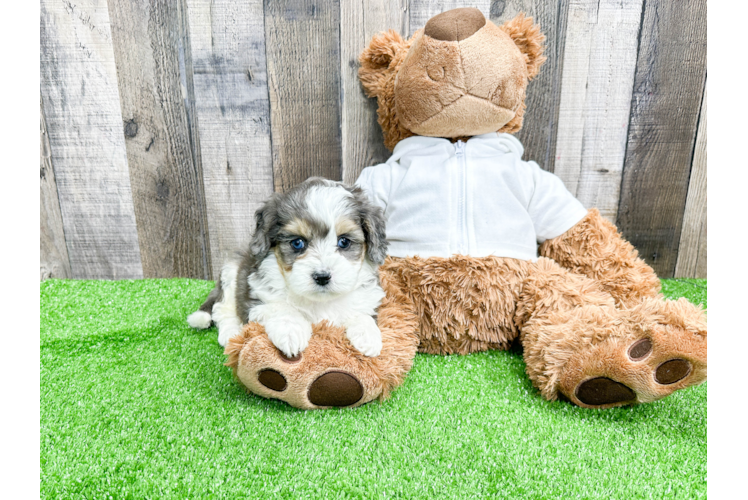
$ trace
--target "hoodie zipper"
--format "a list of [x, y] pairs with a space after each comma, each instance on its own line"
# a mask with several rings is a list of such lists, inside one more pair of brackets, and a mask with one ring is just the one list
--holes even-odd
[[468, 254], [467, 221], [467, 168], [465, 154], [465, 149], [466, 143], [462, 141], [458, 141], [454, 144], [456, 157], [458, 164], [458, 243], [457, 253], [463, 255]]

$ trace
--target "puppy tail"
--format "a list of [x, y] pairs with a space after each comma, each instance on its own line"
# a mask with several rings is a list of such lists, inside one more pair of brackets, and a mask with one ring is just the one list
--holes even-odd
[[210, 313], [200, 310], [194, 312], [187, 317], [187, 322], [192, 328], [199, 329], [205, 329], [209, 328], [212, 324], [212, 318]]
[[218, 280], [216, 285], [199, 309], [191, 314], [187, 318], [187, 322], [192, 328], [199, 329], [207, 329], [213, 324], [212, 317], [212, 313], [213, 305], [221, 300], [223, 295], [220, 280]]

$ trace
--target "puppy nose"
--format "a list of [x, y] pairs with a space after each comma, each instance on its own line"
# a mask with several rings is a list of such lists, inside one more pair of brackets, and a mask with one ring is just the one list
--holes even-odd
[[328, 284], [331, 279], [331, 274], [327, 272], [317, 272], [319, 273], [314, 273], [312, 276], [314, 280], [318, 285], [323, 286], [327, 284]]
[[446, 41], [461, 41], [468, 38], [474, 34], [486, 24], [486, 20], [481, 11], [476, 8], [457, 8], [442, 13], [431, 18], [426, 24], [424, 30], [424, 34], [437, 40]]

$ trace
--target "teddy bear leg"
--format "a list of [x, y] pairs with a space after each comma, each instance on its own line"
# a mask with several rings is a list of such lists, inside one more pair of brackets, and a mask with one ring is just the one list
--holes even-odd
[[619, 306], [632, 306], [646, 298], [659, 296], [660, 282], [652, 268], [643, 261], [634, 247], [624, 239], [613, 224], [601, 216], [599, 210], [592, 208], [585, 217], [567, 232], [540, 245], [538, 254], [552, 259], [562, 267], [575, 273], [589, 277], [598, 283], [601, 289], [609, 293]]
[[248, 390], [263, 397], [280, 399], [297, 408], [306, 409], [359, 406], [374, 399], [384, 400], [401, 383], [412, 365], [418, 341], [416, 335], [417, 319], [406, 298], [394, 290], [385, 297], [378, 313], [378, 324], [382, 333], [383, 348], [377, 357], [365, 357], [349, 343], [344, 328], [323, 322], [313, 325], [313, 332], [307, 348], [297, 357], [289, 359], [272, 344], [261, 325], [254, 323], [246, 325], [242, 333], [229, 340], [224, 353], [228, 355], [226, 365], [232, 367], [237, 378]]
[[513, 316], [525, 276], [531, 262], [490, 256], [481, 258], [457, 255], [448, 258], [430, 257], [389, 258], [380, 269], [383, 284], [390, 286], [394, 283], [413, 303], [419, 319], [419, 352], [444, 355], [461, 354], [491, 350], [507, 350], [519, 334]]
[[555, 400], [560, 393], [578, 406], [593, 408], [606, 408], [658, 400], [677, 390], [699, 384], [706, 379], [707, 333], [704, 312], [684, 299], [669, 301], [658, 298], [645, 298], [631, 308], [616, 308], [610, 296], [596, 288], [596, 283], [588, 278], [570, 273], [547, 259], [540, 259], [524, 286], [519, 322], [528, 375], [546, 399]]

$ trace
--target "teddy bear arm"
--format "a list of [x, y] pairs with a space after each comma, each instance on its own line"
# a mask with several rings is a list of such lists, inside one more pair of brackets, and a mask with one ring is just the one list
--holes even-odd
[[381, 352], [376, 356], [367, 356], [352, 345], [344, 326], [336, 326], [326, 321], [312, 325], [312, 335], [305, 349], [294, 357], [285, 356], [271, 341], [262, 325], [255, 322], [247, 323], [240, 334], [230, 338], [224, 351], [228, 358], [225, 365], [231, 367], [237, 379], [251, 392], [263, 397], [282, 400], [295, 407], [305, 409], [351, 406], [358, 406], [374, 399], [386, 400], [392, 391], [402, 384], [412, 365], [418, 344], [419, 321], [413, 301], [403, 293], [402, 276], [398, 275], [397, 268], [385, 265], [381, 277], [382, 286], [387, 293], [379, 307], [377, 324], [381, 332]]
[[539, 246], [539, 255], [552, 259], [563, 267], [575, 273], [584, 275], [594, 280], [613, 297], [618, 305], [632, 306], [649, 297], [656, 297], [660, 290], [660, 282], [652, 268], [643, 261], [634, 247], [622, 237], [615, 226], [601, 216], [598, 210], [593, 208], [582, 220], [562, 235], [546, 241]]

